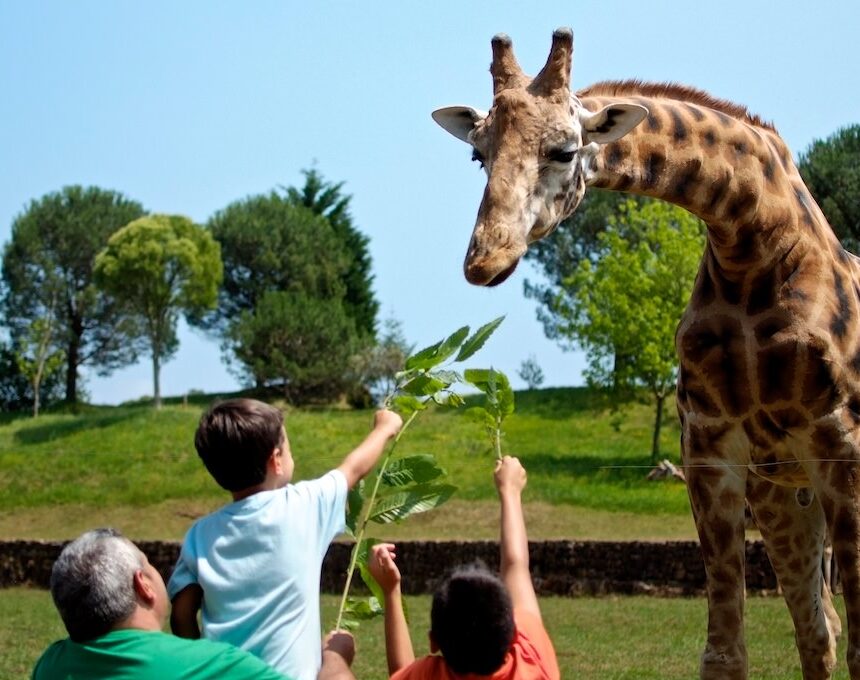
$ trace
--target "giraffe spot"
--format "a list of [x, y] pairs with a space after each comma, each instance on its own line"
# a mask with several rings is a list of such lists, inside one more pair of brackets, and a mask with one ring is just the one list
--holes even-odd
[[715, 131], [711, 128], [709, 128], [704, 131], [703, 135], [703, 139], [707, 147], [712, 147], [716, 144], [717, 138]]
[[717, 208], [721, 204], [727, 193], [731, 182], [731, 175], [727, 173], [711, 184], [711, 191], [710, 195], [705, 203], [708, 213], [715, 214]]
[[833, 374], [834, 369], [829, 361], [823, 348], [807, 344], [806, 350], [807, 356], [807, 364], [801, 390], [801, 402], [810, 412], [814, 416], [819, 416], [831, 413], [834, 409], [839, 397], [839, 389]]
[[689, 103], [685, 103], [685, 108], [689, 111], [696, 121], [701, 122], [705, 117], [704, 112], [698, 107]]
[[830, 322], [830, 327], [831, 333], [839, 339], [843, 339], [847, 332], [852, 316], [850, 302], [845, 288], [842, 274], [837, 269], [834, 273], [834, 285], [836, 296], [837, 310]]
[[[693, 456], [707, 454], [711, 453], [720, 446], [721, 441], [730, 428], [728, 425], [712, 425], [708, 426], [691, 426], [689, 429], [689, 442], [688, 455]], [[703, 471], [698, 473], [699, 478], [708, 478], [710, 473]]]
[[803, 567], [803, 561], [796, 557], [791, 559], [786, 563], [786, 567], [788, 571], [792, 573], [796, 573], [800, 572]]
[[681, 142], [687, 139], [688, 135], [688, 129], [676, 108], [670, 108], [670, 114], [673, 124], [673, 140], [677, 143]]
[[758, 346], [763, 346], [768, 344], [773, 341], [775, 335], [787, 329], [790, 325], [790, 321], [782, 316], [772, 315], [774, 316], [767, 316], [756, 324], [753, 329]]
[[701, 159], [695, 158], [686, 162], [677, 176], [677, 180], [673, 190], [673, 195], [676, 200], [685, 202], [688, 198], [688, 193], [692, 187], [694, 188], [699, 176], [702, 165]]
[[606, 165], [607, 170], [612, 171], [616, 171], [623, 158], [622, 148], [619, 143], [615, 142], [607, 145], [605, 149]]
[[693, 291], [690, 298], [689, 307], [694, 310], [700, 309], [708, 305], [714, 301], [716, 297], [716, 292], [713, 281], [710, 275], [703, 268], [697, 276]]
[[[764, 449], [771, 447], [771, 443], [754, 425], [752, 418], [745, 418], [742, 423], [742, 427], [750, 442], [755, 448]], [[757, 465], [756, 470], [763, 474], [769, 474], [776, 471], [767, 468], [767, 459], [761, 465]], [[771, 460], [769, 462], [771, 465], [777, 460], [770, 455]]]
[[728, 128], [734, 125], [735, 120], [721, 111], [714, 111], [718, 119], [723, 126]]
[[643, 188], [653, 188], [658, 182], [665, 166], [666, 156], [658, 152], [652, 152], [647, 158], [644, 165]]
[[772, 156], [763, 162], [763, 173], [766, 179], [769, 183], [773, 183], [774, 179], [774, 170], [775, 172], [774, 162]]
[[795, 195], [795, 199], [802, 214], [804, 223], [808, 226], [813, 226], [814, 222], [811, 211], [807, 202], [807, 196], [805, 190], [795, 187], [794, 191]]
[[842, 448], [844, 444], [844, 436], [838, 427], [831, 423], [820, 423], [815, 426], [812, 437], [812, 441], [815, 447], [825, 455], [828, 455]]
[[757, 353], [757, 376], [760, 392], [759, 397], [762, 404], [769, 404], [790, 398], [794, 387], [795, 373], [793, 369], [796, 362], [798, 348], [796, 342], [788, 340], [783, 342], [775, 342], [767, 347], [759, 349]]
[[703, 481], [700, 476], [694, 477], [689, 486], [689, 493], [692, 501], [698, 508], [705, 509], [709, 509], [712, 505], [712, 494], [711, 489], [708, 483]]
[[649, 114], [646, 119], [646, 124], [648, 131], [656, 133], [660, 131], [662, 127], [662, 123], [661, 116], [659, 112], [660, 107], [652, 102], [646, 104], [646, 108], [649, 110]]
[[620, 192], [624, 192], [628, 190], [633, 184], [633, 178], [626, 174], [621, 174], [617, 179], [613, 187], [613, 189]]
[[743, 140], [738, 139], [732, 143], [732, 147], [736, 155], [746, 155], [748, 150], [747, 145]]
[[774, 421], [766, 411], [758, 410], [755, 416], [755, 422], [760, 431], [766, 434], [772, 443], [774, 441], [778, 442], [785, 438], [788, 434], [778, 423]]
[[801, 411], [792, 407], [775, 410], [770, 414], [777, 426], [784, 430], [789, 431], [795, 429], [802, 429], [808, 426], [808, 420]]
[[682, 381], [679, 377], [678, 391], [680, 404], [688, 411], [710, 416], [720, 416], [722, 412], [718, 404], [712, 399], [705, 386], [694, 379], [687, 378]]
[[[715, 278], [715, 282], [719, 287], [720, 293], [723, 300], [732, 306], [739, 305], [742, 299], [743, 287], [741, 282], [735, 281], [718, 274]], [[744, 241], [742, 240], [740, 246], [732, 249], [742, 252], [745, 250], [744, 245]], [[743, 258], [727, 256], [727, 258], [736, 262], [741, 262]], [[746, 239], [742, 234], [740, 239]]]
[[[852, 509], [842, 507], [838, 509], [832, 521], [831, 531], [834, 545], [834, 548], [842, 554], [844, 562], [840, 562], [840, 567], [844, 564], [855, 564], [857, 560], [858, 556], [856, 549], [856, 541], [858, 534], [857, 520]], [[840, 569], [841, 572], [846, 570]]]
[[721, 518], [717, 517], [710, 520], [710, 526], [713, 533], [714, 546], [720, 554], [725, 554], [730, 550], [734, 541], [735, 533], [733, 525], [729, 522]]
[[774, 306], [776, 295], [776, 289], [775, 270], [771, 268], [767, 268], [753, 279], [747, 304], [747, 314], [752, 316], [768, 310]]
[[846, 411], [855, 425], [860, 423], [860, 399], [855, 395], [849, 399], [846, 405]]
[[756, 205], [758, 201], [758, 196], [754, 189], [747, 187], [739, 187], [737, 192], [728, 203], [726, 209], [727, 214], [730, 219], [736, 220], [750, 212]]

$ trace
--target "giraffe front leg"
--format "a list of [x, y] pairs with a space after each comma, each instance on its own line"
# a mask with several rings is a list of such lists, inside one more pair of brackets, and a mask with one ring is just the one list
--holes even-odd
[[746, 468], [729, 468], [720, 460], [690, 451], [684, 446], [688, 493], [698, 533], [706, 572], [708, 604], [708, 630], [706, 646], [701, 659], [700, 676], [702, 680], [747, 680], [747, 655], [744, 637], [744, 608], [745, 588], [744, 565], [744, 501], [746, 478]]
[[846, 447], [830, 456], [838, 462], [824, 460], [818, 464], [815, 484], [825, 516], [841, 581], [846, 611], [848, 640], [847, 661], [851, 680], [860, 680], [860, 463], [854, 462], [858, 453]]
[[824, 581], [821, 563], [825, 540], [825, 517], [818, 499], [809, 491], [775, 485], [754, 475], [749, 475], [747, 486], [747, 499], [765, 543], [769, 558], [781, 586], [795, 626], [795, 636], [804, 680], [830, 680], [836, 661], [836, 639], [840, 631], [839, 620], [831, 601], [830, 592]]

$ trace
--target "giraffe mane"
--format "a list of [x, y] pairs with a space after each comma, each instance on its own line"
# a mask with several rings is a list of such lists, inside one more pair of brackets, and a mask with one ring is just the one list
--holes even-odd
[[661, 97], [704, 106], [721, 112], [755, 126], [767, 129], [775, 132], [773, 124], [750, 112], [745, 106], [715, 97], [704, 90], [672, 82], [664, 83], [645, 82], [637, 79], [620, 81], [604, 81], [596, 83], [576, 92], [577, 97], [602, 96], [625, 96], [640, 95], [648, 97]]

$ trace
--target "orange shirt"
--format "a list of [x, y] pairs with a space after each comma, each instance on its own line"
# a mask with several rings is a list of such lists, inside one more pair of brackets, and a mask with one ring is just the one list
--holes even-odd
[[458, 674], [450, 670], [441, 655], [429, 655], [417, 660], [393, 674], [390, 680], [482, 680], [559, 680], [560, 674], [553, 645], [540, 619], [532, 613], [514, 610], [514, 618], [516, 630], [511, 647], [501, 667], [491, 675]]

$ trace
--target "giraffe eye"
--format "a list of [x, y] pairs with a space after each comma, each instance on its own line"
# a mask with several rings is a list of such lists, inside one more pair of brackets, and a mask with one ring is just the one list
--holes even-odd
[[574, 159], [576, 152], [575, 150], [557, 149], [556, 150], [550, 151], [548, 155], [549, 160], [561, 163], [571, 163]]
[[479, 163], [481, 168], [484, 169], [484, 157], [476, 150], [478, 149], [473, 149], [472, 156], [471, 160]]

